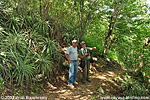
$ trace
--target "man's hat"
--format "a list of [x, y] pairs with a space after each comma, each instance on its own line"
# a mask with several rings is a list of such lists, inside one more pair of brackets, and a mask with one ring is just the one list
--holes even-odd
[[72, 40], [72, 44], [73, 43], [77, 42], [77, 40]]
[[83, 41], [79, 44], [82, 45], [86, 43]]

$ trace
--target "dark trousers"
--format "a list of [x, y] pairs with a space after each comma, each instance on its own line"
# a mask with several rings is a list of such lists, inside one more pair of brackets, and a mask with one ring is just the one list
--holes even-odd
[[83, 69], [83, 74], [82, 72], [83, 77], [83, 81], [85, 81], [89, 79], [89, 73], [90, 65], [90, 61], [86, 61], [85, 67]]

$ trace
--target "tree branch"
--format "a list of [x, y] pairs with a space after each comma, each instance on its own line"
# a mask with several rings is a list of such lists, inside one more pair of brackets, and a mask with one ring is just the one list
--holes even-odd
[[119, 14], [123, 3], [125, 1], [123, 0], [122, 1], [117, 14], [112, 28], [112, 32], [114, 30], [115, 24], [117, 20]]
[[95, 0], [92, 4], [92, 0], [90, 3], [89, 11], [84, 25], [83, 30], [81, 30], [81, 38], [78, 40], [81, 41], [82, 40], [85, 30], [89, 20], [90, 20], [90, 16], [92, 15], [95, 10], [92, 11], [91, 9], [94, 4], [96, 4], [97, 0]]

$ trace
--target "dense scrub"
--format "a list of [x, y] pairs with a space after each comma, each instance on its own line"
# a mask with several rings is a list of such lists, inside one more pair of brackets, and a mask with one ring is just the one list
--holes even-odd
[[0, 91], [3, 95], [6, 92], [4, 87], [9, 85], [14, 88], [17, 87], [30, 86], [37, 81], [36, 75], [40, 74], [45, 77], [42, 78], [50, 82], [51, 78], [49, 77], [55, 77], [59, 74], [57, 71], [61, 70], [62, 63], [64, 61], [60, 46], [62, 47], [66, 47], [70, 44], [72, 39], [78, 39], [80, 43], [83, 39], [90, 47], [96, 46], [97, 50], [92, 52], [92, 55], [98, 57], [103, 57], [104, 60], [109, 59], [114, 62], [116, 61], [122, 65], [127, 69], [126, 77], [124, 81], [122, 81], [123, 85], [123, 90], [125, 95], [133, 96], [145, 96], [149, 95], [150, 65], [149, 61], [150, 61], [149, 43], [150, 39], [147, 37], [150, 37], [149, 32], [150, 27], [149, 23], [150, 19], [147, 12], [149, 8], [147, 4], [137, 0], [113, 0], [115, 1], [109, 0], [102, 1], [100, 0], [91, 1], [85, 0], [48, 0], [1, 0], [0, 3], [0, 71]]

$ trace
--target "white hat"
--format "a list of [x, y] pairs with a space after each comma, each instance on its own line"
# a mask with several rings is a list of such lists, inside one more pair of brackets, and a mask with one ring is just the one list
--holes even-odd
[[77, 42], [77, 40], [73, 40], [72, 43]]
[[80, 44], [81, 45], [86, 43], [84, 42], [83, 40]]

